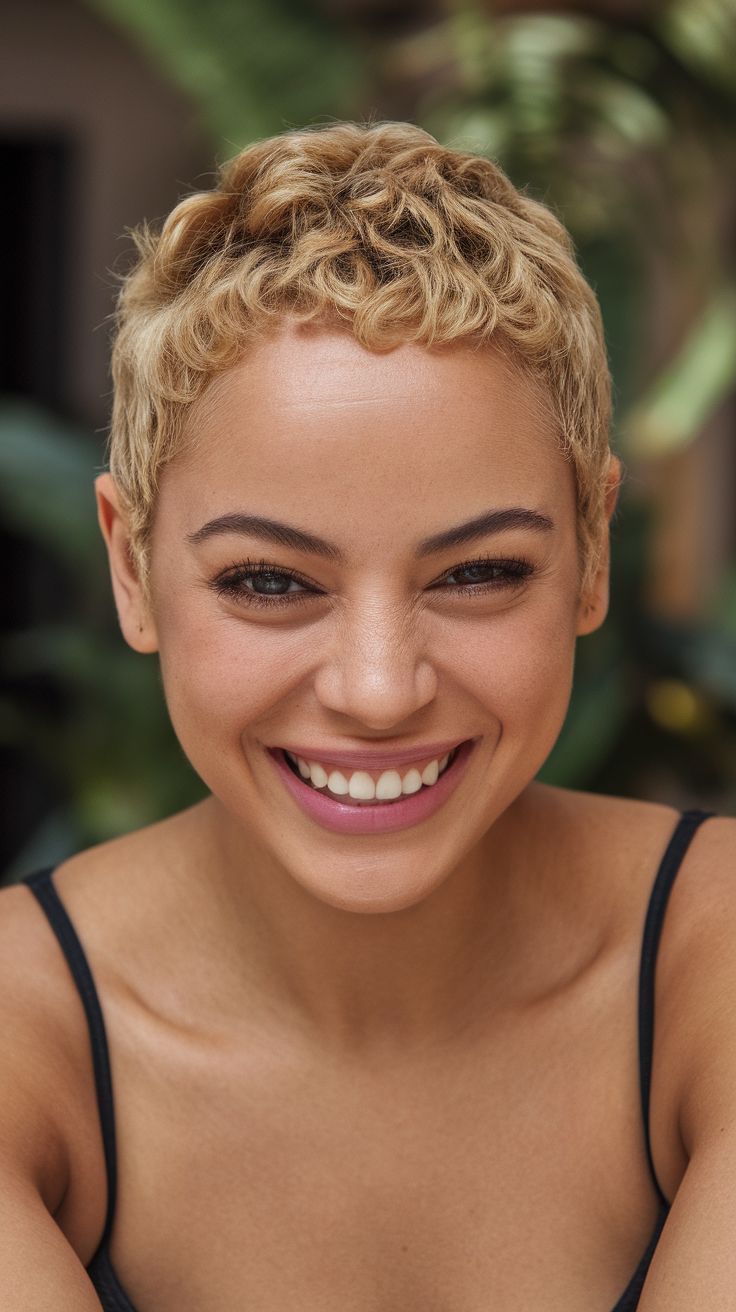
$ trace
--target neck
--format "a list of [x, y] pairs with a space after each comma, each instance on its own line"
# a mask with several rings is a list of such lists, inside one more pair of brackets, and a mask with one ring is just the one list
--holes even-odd
[[488, 1013], [489, 994], [497, 1006], [508, 1005], [510, 981], [518, 975], [519, 949], [529, 941], [530, 919], [544, 914], [539, 897], [539, 872], [531, 855], [538, 846], [530, 839], [529, 806], [523, 795], [434, 892], [406, 910], [387, 913], [361, 914], [332, 907], [313, 896], [229, 820], [217, 802], [206, 802], [198, 814], [207, 854], [193, 864], [209, 873], [200, 903], [204, 917], [216, 917], [211, 940], [224, 950], [250, 993], [255, 988], [268, 1003], [297, 1013], [302, 1021], [345, 1043], [422, 1041], [472, 1024], [474, 1015]]

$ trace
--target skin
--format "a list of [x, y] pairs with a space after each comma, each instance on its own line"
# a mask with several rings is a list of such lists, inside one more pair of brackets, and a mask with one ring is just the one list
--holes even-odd
[[[138, 1312], [214, 1312], [246, 1305], [255, 1312], [519, 1312], [611, 1312], [649, 1241], [657, 1206], [644, 1155], [638, 1100], [635, 992], [642, 922], [654, 874], [677, 817], [669, 808], [564, 792], [531, 783], [557, 736], [569, 697], [575, 637], [599, 626], [607, 603], [607, 568], [581, 597], [574, 488], [544, 397], [500, 355], [464, 346], [368, 354], [347, 333], [290, 329], [215, 382], [190, 420], [192, 445], [164, 471], [152, 537], [150, 594], [144, 593], [131, 560], [125, 518], [109, 475], [97, 480], [100, 511], [123, 634], [137, 651], [159, 651], [169, 709], [182, 745], [213, 796], [184, 815], [73, 858], [53, 877], [88, 953], [103, 1003], [112, 1054], [120, 1175], [112, 1260]], [[652, 1116], [655, 1168], [674, 1205], [640, 1303], [642, 1312], [732, 1308], [736, 1274], [731, 1231], [736, 1189], [736, 1015], [734, 822], [716, 819], [697, 834], [675, 886], [660, 953]], [[0, 894], [0, 1292], [9, 1312], [98, 1308], [85, 1271], [105, 1224], [105, 1178], [84, 1016], [55, 941], [26, 888]], [[466, 772], [438, 812], [409, 830], [358, 836], [326, 830], [296, 804], [273, 769], [272, 749], [300, 745], [328, 750], [422, 746], [443, 740], [474, 741]], [[201, 533], [202, 527], [229, 515], [261, 515], [332, 544], [332, 555], [233, 531]], [[471, 542], [421, 553], [421, 544], [468, 520], [511, 507], [533, 511], [546, 522], [486, 531]], [[274, 607], [247, 602], [247, 570], [263, 562], [301, 581]], [[486, 559], [507, 563], [486, 588], [453, 585], [460, 565]], [[611, 462], [607, 510], [614, 507], [619, 467]], [[215, 586], [240, 568], [240, 592]]]

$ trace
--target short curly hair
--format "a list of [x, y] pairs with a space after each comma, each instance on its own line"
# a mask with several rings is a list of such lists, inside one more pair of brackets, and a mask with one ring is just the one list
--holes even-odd
[[186, 417], [214, 377], [235, 364], [253, 341], [278, 331], [287, 318], [343, 324], [366, 349], [384, 351], [406, 342], [431, 346], [460, 341], [498, 344], [543, 385], [555, 410], [561, 446], [576, 476], [583, 588], [598, 566], [605, 537], [604, 494], [609, 455], [610, 382], [599, 306], [576, 262], [568, 233], [549, 209], [520, 193], [494, 162], [444, 146], [413, 124], [338, 124], [286, 133], [247, 147], [222, 167], [217, 187], [182, 199], [157, 233], [145, 226], [135, 234], [140, 258], [120, 289], [113, 359], [114, 399], [109, 450], [111, 473], [128, 515], [132, 549], [145, 584], [149, 542], [161, 469], [188, 443]]

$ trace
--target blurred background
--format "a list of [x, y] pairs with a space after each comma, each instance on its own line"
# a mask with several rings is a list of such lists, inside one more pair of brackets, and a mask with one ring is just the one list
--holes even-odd
[[109, 320], [116, 283], [131, 257], [130, 226], [161, 217], [188, 190], [212, 185], [214, 164], [257, 137], [338, 116], [412, 119], [446, 142], [497, 157], [516, 182], [555, 207], [573, 233], [582, 265], [601, 299], [616, 390], [615, 446], [626, 464], [627, 480], [613, 532], [613, 599], [605, 628], [579, 643], [574, 695], [563, 733], [542, 774], [550, 782], [736, 812], [736, 0], [581, 0], [577, 3], [450, 0], [0, 0], [0, 871], [7, 882], [91, 844], [163, 816], [203, 795], [169, 728], [155, 659], [130, 653], [117, 633], [90, 483], [102, 466], [109, 398]]

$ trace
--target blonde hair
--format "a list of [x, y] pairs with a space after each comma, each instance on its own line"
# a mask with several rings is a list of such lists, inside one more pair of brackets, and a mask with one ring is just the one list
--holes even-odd
[[292, 132], [249, 146], [223, 167], [216, 189], [189, 196], [176, 206], [158, 235], [145, 227], [136, 234], [140, 260], [122, 285], [113, 357], [114, 401], [109, 452], [111, 472], [129, 517], [131, 545], [145, 583], [147, 551], [161, 470], [187, 444], [186, 417], [214, 377], [235, 364], [251, 342], [277, 330], [287, 317], [343, 323], [368, 350], [383, 351], [405, 342], [434, 346], [460, 340], [499, 344], [543, 385], [555, 409], [562, 450], [575, 471], [585, 587], [599, 563], [605, 534], [604, 497], [609, 451], [610, 384], [598, 302], [576, 264], [569, 235], [550, 210], [520, 194], [494, 162], [444, 146], [412, 124], [340, 124]]

